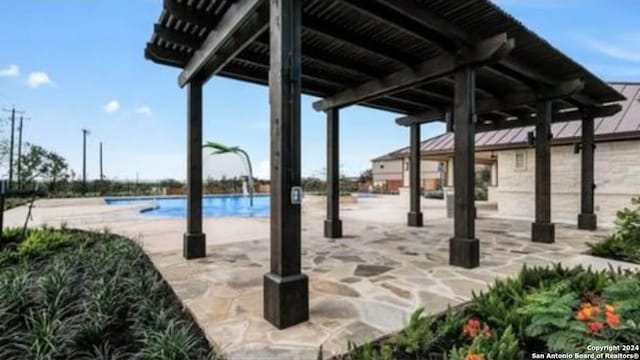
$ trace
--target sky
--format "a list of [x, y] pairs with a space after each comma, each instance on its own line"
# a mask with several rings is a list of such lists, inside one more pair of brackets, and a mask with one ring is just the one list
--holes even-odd
[[[104, 174], [111, 179], [184, 179], [186, 171], [186, 92], [177, 86], [178, 69], [158, 65], [144, 59], [143, 50], [162, 7], [162, 0], [0, 0], [0, 7], [3, 19], [0, 23], [0, 110], [14, 106], [25, 111], [24, 141], [40, 145], [65, 157], [77, 174], [82, 170], [82, 127], [91, 130], [87, 140], [87, 172], [89, 180], [99, 177], [98, 152], [100, 141], [104, 148]], [[640, 0], [496, 0], [499, 5], [559, 49], [605, 80], [640, 81], [640, 26], [636, 20], [640, 10]], [[269, 120], [267, 87], [215, 77], [204, 88], [204, 139], [244, 147], [252, 157], [256, 174], [259, 178], [269, 178]], [[395, 125], [396, 114], [354, 106], [341, 111], [341, 169], [347, 175], [357, 175], [369, 168], [370, 159], [408, 145], [408, 129]], [[313, 97], [302, 96], [302, 176], [322, 176], [325, 166], [325, 115], [312, 110]], [[205, 175], [214, 177], [243, 175], [244, 167], [236, 156], [206, 156]], [[440, 124], [423, 125], [422, 137], [426, 139], [445, 131]], [[9, 136], [8, 113], [1, 112], [0, 137]]]

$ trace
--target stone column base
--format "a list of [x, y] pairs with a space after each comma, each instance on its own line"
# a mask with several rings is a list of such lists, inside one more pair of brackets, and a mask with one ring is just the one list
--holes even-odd
[[300, 323], [309, 320], [309, 314], [308, 277], [304, 274], [299, 274], [283, 277], [273, 273], [268, 273], [264, 275], [264, 318], [279, 329], [283, 329]]
[[188, 260], [198, 258], [202, 258], [206, 256], [206, 235], [202, 233], [184, 233], [183, 238], [183, 257]]
[[459, 238], [454, 238], [456, 237], [450, 239], [449, 248], [450, 252], [449, 260], [449, 264], [453, 266], [459, 266], [465, 268], [474, 268], [479, 266], [479, 239]]
[[551, 223], [532, 222], [531, 238], [533, 242], [546, 243], [555, 243], [555, 224]]
[[422, 212], [409, 212], [408, 215], [408, 226], [415, 227], [422, 227], [423, 225], [423, 216]]
[[582, 214], [578, 214], [578, 229], [585, 230], [596, 230], [597, 228], [597, 215], [592, 213], [580, 213]]
[[327, 238], [341, 238], [342, 236], [342, 221], [339, 219], [334, 219], [330, 220], [328, 219], [324, 221], [324, 236]]

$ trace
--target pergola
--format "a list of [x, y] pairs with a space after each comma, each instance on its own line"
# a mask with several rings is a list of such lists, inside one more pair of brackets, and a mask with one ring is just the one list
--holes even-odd
[[181, 68], [177, 84], [187, 88], [188, 156], [187, 229], [184, 236], [184, 258], [205, 257], [205, 235], [202, 231], [202, 87], [214, 74], [269, 86], [271, 113], [271, 271], [264, 276], [264, 317], [280, 329], [308, 320], [308, 278], [301, 272], [300, 163], [300, 93], [321, 97], [312, 107], [327, 114], [327, 211], [324, 231], [327, 238], [342, 238], [342, 225], [339, 213], [339, 110], [356, 104], [403, 114], [396, 123], [410, 127], [411, 161], [411, 204], [407, 222], [411, 226], [423, 226], [419, 190], [420, 124], [446, 120], [449, 130], [455, 132], [455, 215], [453, 236], [450, 241], [450, 264], [467, 268], [479, 266], [479, 241], [475, 237], [474, 176], [474, 140], [475, 132], [535, 124], [536, 168], [536, 217], [532, 227], [532, 241], [554, 242], [554, 227], [550, 214], [551, 177], [549, 140], [551, 123], [579, 119], [584, 121], [582, 137], [582, 211], [579, 215], [579, 228], [592, 229], [597, 225], [593, 209], [593, 118], [619, 112], [619, 106], [607, 104], [625, 99], [622, 95], [487, 0], [164, 0], [163, 9], [145, 50], [145, 57], [157, 63]]

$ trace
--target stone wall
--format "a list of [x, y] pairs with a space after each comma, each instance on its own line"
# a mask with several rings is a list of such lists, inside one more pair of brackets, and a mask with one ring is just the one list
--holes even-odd
[[[640, 141], [622, 141], [618, 142], [598, 143], [595, 154], [595, 182], [597, 187], [595, 193], [595, 212], [598, 216], [599, 225], [604, 227], [612, 226], [616, 211], [630, 204], [630, 198], [640, 195]], [[506, 217], [534, 219], [535, 167], [535, 150], [531, 148], [516, 150], [508, 150], [496, 152], [498, 159], [498, 186], [490, 191], [490, 200], [498, 202], [498, 212], [500, 216]], [[577, 215], [580, 211], [580, 184], [581, 154], [574, 154], [572, 146], [554, 146], [552, 150], [552, 218], [554, 222], [576, 223]], [[524, 168], [516, 169], [516, 157], [518, 153], [525, 154]]]

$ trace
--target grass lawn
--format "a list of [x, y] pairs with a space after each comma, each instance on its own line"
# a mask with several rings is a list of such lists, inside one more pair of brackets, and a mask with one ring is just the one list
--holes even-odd
[[542, 268], [524, 268], [518, 278], [498, 281], [485, 293], [474, 297], [465, 308], [451, 309], [442, 316], [424, 316], [421, 311], [414, 313], [403, 331], [382, 341], [358, 347], [352, 346], [351, 352], [343, 356], [343, 360], [370, 359], [435, 359], [472, 360], [501, 360], [532, 359], [532, 353], [598, 353], [588, 349], [588, 345], [602, 346], [628, 344], [636, 346], [629, 349], [630, 355], [639, 352], [640, 340], [640, 273], [610, 271], [596, 272], [581, 268], [566, 269], [559, 267]]
[[188, 314], [183, 310], [175, 296], [137, 244], [131, 240], [108, 233], [94, 233], [75, 230], [61, 230], [45, 229], [31, 230], [23, 237], [18, 229], [5, 230], [5, 240], [0, 246], [0, 359], [68, 360], [73, 359], [214, 359], [215, 355], [199, 329]]

